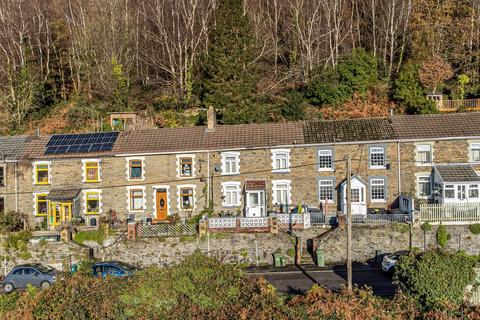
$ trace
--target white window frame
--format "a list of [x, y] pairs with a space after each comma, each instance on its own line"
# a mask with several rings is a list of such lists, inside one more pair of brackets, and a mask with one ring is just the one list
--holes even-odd
[[[480, 189], [479, 184], [474, 184], [476, 185], [468, 185], [468, 191], [467, 196], [468, 194], [468, 199], [479, 199], [480, 197]], [[472, 190], [476, 190], [477, 192], [477, 197], [470, 197], [470, 191]]]
[[[241, 182], [221, 182], [223, 198], [222, 203], [223, 208], [224, 207], [239, 207], [241, 204]], [[228, 198], [227, 192], [233, 192], [226, 189], [229, 188], [235, 188], [234, 192], [236, 193], [236, 202], [234, 203], [228, 204], [227, 201], [227, 196]]]
[[480, 141], [475, 141], [477, 142], [470, 142], [469, 145], [469, 158], [470, 162], [477, 163], [479, 163], [480, 161], [480, 152], [479, 153], [479, 157], [478, 159], [474, 159], [473, 149], [474, 150], [478, 150], [480, 151]]
[[[424, 143], [420, 144], [417, 144], [415, 148], [415, 152], [416, 165], [419, 166], [430, 166], [432, 165], [434, 160], [433, 149], [433, 144], [429, 143]], [[430, 162], [422, 162], [419, 158], [419, 152], [424, 152], [428, 150], [426, 150], [427, 148], [430, 153]]]
[[[372, 203], [382, 203], [386, 202], [387, 195], [386, 192], [387, 192], [386, 185], [386, 179], [384, 178], [374, 178], [370, 179], [370, 199]], [[373, 196], [374, 195], [373, 190], [373, 185], [378, 186], [382, 185], [383, 187], [383, 198], [381, 199], [374, 199]], [[382, 181], [382, 184], [374, 183], [377, 181]]]
[[[145, 180], [145, 157], [127, 157], [126, 160], [126, 172], [127, 180], [130, 181], [141, 181]], [[130, 176], [130, 161], [141, 161], [142, 163], [142, 176], [140, 179], [134, 178], [133, 180]]]
[[[272, 172], [277, 173], [287, 173], [291, 171], [290, 168], [291, 167], [290, 160], [290, 149], [274, 149], [276, 150], [271, 150], [272, 154], [271, 159], [272, 157]], [[277, 156], [281, 154], [286, 156], [286, 168], [278, 168], [276, 163], [277, 161]]]
[[[35, 161], [37, 162], [33, 162], [32, 171], [33, 169], [33, 184], [36, 185], [42, 186], [43, 185], [51, 185], [52, 183], [52, 182], [51, 161]], [[39, 184], [37, 180], [36, 167], [38, 165], [47, 165], [48, 167], [48, 183], [43, 183]]]
[[[177, 185], [177, 207], [179, 211], [194, 211], [196, 208], [197, 203], [196, 192], [196, 185], [192, 184], [188, 184], [184, 185]], [[186, 188], [191, 188], [193, 191], [193, 205], [191, 209], [185, 209], [181, 207], [181, 203], [180, 190]]]
[[335, 183], [333, 179], [319, 179], [317, 184], [318, 190], [318, 195], [320, 203], [325, 201], [325, 198], [322, 198], [321, 195], [321, 186], [326, 187], [324, 186], [328, 186], [324, 184], [323, 186], [322, 183], [322, 182], [326, 182], [330, 183], [331, 190], [332, 195], [332, 199], [327, 199], [327, 203], [335, 203]]
[[[331, 149], [319, 149], [317, 153], [317, 162], [318, 171], [334, 171], [334, 165], [333, 150]], [[330, 162], [331, 166], [329, 167], [320, 167], [320, 157], [323, 152], [323, 155], [321, 156], [330, 156]]]
[[[386, 167], [386, 148], [383, 146], [372, 146], [370, 147], [369, 148], [369, 169], [385, 169]], [[372, 165], [372, 155], [375, 154], [379, 154], [381, 153], [377, 151], [381, 149], [382, 150], [381, 154], [383, 154], [383, 165]]]
[[291, 180], [273, 180], [272, 183], [272, 203], [273, 205], [282, 204], [277, 201], [277, 191], [279, 190], [278, 186], [281, 185], [287, 185], [287, 197], [288, 199], [286, 205], [292, 206], [292, 201]]
[[[240, 153], [238, 152], [222, 152], [221, 155], [221, 165], [222, 175], [236, 175], [240, 173]], [[234, 163], [235, 163], [236, 170], [233, 172], [227, 172], [227, 158], [229, 157], [235, 157]]]
[[[452, 184], [445, 184], [443, 190], [444, 194], [443, 195], [444, 199], [456, 199], [456, 185]], [[453, 197], [446, 197], [446, 191], [449, 190], [453, 192]]]
[[[85, 189], [87, 190], [83, 190], [83, 212], [86, 216], [87, 214], [87, 207], [88, 209], [87, 202], [87, 194], [90, 193], [98, 193], [99, 199], [99, 208], [98, 213], [95, 214], [96, 215], [102, 214], [103, 210], [102, 202], [102, 190], [100, 189]], [[89, 216], [94, 214], [90, 213]]]
[[[127, 188], [126, 186], [127, 194], [127, 212], [133, 213], [140, 212], [144, 212], [146, 209], [146, 186], [128, 186]], [[143, 196], [142, 209], [134, 210], [131, 209], [131, 196], [130, 191], [133, 190], [138, 190], [142, 190], [143, 194]]]
[[[433, 195], [433, 189], [432, 178], [431, 174], [427, 173], [418, 173], [420, 174], [416, 174], [416, 194], [418, 198], [425, 199], [431, 198]], [[430, 194], [428, 195], [422, 195], [420, 194], [421, 190], [420, 185], [420, 179], [424, 179], [422, 178], [428, 178], [430, 186]]]
[[[195, 154], [178, 154], [180, 155], [176, 155], [176, 173], [177, 173], [176, 177], [179, 179], [190, 179], [195, 178], [195, 169], [196, 165], [195, 158]], [[191, 171], [192, 169], [192, 175], [190, 176], [181, 176], [180, 163], [180, 159], [183, 158], [191, 158], [192, 160], [192, 166]]]
[[87, 183], [86, 169], [86, 165], [87, 163], [96, 162], [98, 165], [98, 180], [95, 182], [101, 182], [102, 180], [102, 172], [101, 163], [102, 163], [101, 159], [83, 159], [82, 162], [82, 181], [83, 183]]

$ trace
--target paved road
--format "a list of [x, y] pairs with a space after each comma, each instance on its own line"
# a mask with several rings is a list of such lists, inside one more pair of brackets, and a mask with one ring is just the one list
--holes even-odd
[[[308, 290], [316, 283], [325, 286], [330, 289], [336, 291], [346, 285], [346, 271], [343, 267], [331, 270], [308, 270], [304, 271], [300, 270], [296, 271], [291, 270], [287, 271], [278, 271], [252, 272], [251, 275], [261, 275], [275, 286], [279, 291], [290, 294], [301, 294]], [[353, 270], [353, 283], [360, 287], [367, 286], [371, 287], [375, 295], [384, 296], [393, 296], [395, 289], [391, 277], [378, 270]]]

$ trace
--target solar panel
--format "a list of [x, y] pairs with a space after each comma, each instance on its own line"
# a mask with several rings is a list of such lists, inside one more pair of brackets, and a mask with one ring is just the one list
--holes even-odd
[[103, 133], [71, 134], [57, 135], [52, 136], [46, 146], [45, 154], [56, 154], [79, 153], [85, 153], [99, 151], [111, 151], [118, 136], [118, 132], [105, 132]]

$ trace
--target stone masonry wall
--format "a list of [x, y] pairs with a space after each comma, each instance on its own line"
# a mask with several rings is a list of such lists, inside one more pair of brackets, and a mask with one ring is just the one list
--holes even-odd
[[[375, 257], [375, 250], [379, 250], [383, 253], [389, 253], [401, 250], [408, 250], [409, 247], [410, 237], [407, 225], [389, 224], [384, 225], [354, 225], [352, 229], [352, 257], [354, 261], [364, 262]], [[326, 259], [328, 263], [344, 263], [346, 260], [346, 229], [335, 228], [314, 240], [314, 246], [325, 251], [326, 255]], [[451, 238], [447, 243], [447, 250], [452, 251], [462, 250], [469, 254], [474, 255], [480, 254], [480, 235], [475, 235], [470, 232], [466, 226], [447, 226], [447, 230], [451, 234]], [[420, 227], [413, 228], [412, 237], [412, 247], [417, 248], [423, 251], [424, 245], [428, 249], [437, 248], [436, 235], [437, 226], [433, 226], [432, 231], [426, 232], [424, 241], [424, 234]]]

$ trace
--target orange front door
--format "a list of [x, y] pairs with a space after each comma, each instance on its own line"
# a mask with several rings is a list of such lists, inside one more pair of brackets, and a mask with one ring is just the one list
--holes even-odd
[[165, 189], [158, 189], [156, 192], [156, 221], [163, 221], [167, 219], [168, 212], [167, 195], [167, 190]]

